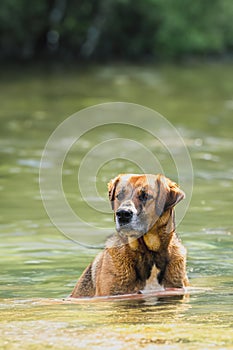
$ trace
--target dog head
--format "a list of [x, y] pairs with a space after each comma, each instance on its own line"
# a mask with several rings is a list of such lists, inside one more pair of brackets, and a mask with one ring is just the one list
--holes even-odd
[[183, 191], [181, 191], [177, 184], [173, 182], [169, 179], [162, 175], [151, 175], [121, 174], [109, 182], [108, 186], [109, 192], [109, 197], [114, 211], [116, 226], [116, 230], [122, 235], [134, 237], [139, 237], [149, 231], [155, 224], [158, 219], [168, 210], [174, 207], [179, 201], [183, 199], [185, 195]]

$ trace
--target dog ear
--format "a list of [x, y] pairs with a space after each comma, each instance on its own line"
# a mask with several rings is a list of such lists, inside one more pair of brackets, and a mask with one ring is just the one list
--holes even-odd
[[111, 203], [112, 209], [113, 210], [114, 208], [114, 204], [116, 188], [118, 183], [119, 183], [120, 179], [120, 175], [117, 176], [117, 177], [109, 181], [111, 182], [108, 183], [108, 187], [109, 199]]
[[165, 210], [169, 209], [169, 208], [173, 207], [183, 199], [185, 198], [185, 194], [179, 187], [176, 183], [171, 181], [172, 180], [167, 179], [169, 188], [169, 192], [167, 196], [167, 200], [165, 206]]
[[173, 207], [178, 203], [184, 198], [185, 198], [185, 193], [181, 190], [177, 184], [169, 179], [162, 175], [157, 176], [157, 188], [158, 192], [156, 202], [156, 215], [161, 216], [163, 212]]

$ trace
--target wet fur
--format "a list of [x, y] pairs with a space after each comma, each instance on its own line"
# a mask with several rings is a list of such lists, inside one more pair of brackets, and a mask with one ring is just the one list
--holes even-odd
[[[130, 237], [126, 235], [122, 235], [117, 232], [109, 239], [107, 240], [105, 248], [84, 271], [71, 294], [71, 297], [87, 297], [137, 293], [144, 289], [152, 279], [157, 280], [160, 285], [166, 288], [181, 288], [188, 285], [188, 279], [186, 275], [186, 251], [175, 233], [174, 212], [174, 207], [184, 196], [184, 194], [175, 183], [161, 175], [154, 176], [150, 175], [150, 179], [154, 180], [155, 185], [153, 189], [156, 193], [156, 199], [152, 210], [152, 205], [145, 207], [145, 211], [148, 215], [146, 220], [150, 220], [157, 216], [154, 224], [145, 234], [138, 238]], [[112, 203], [112, 207], [115, 213], [120, 204], [116, 200], [116, 190], [121, 181], [122, 175], [120, 175], [109, 183], [109, 197]], [[138, 176], [132, 175], [128, 180], [132, 188], [139, 187], [144, 184], [144, 176]], [[136, 202], [136, 195], [133, 200]], [[137, 207], [141, 204], [137, 203]]]

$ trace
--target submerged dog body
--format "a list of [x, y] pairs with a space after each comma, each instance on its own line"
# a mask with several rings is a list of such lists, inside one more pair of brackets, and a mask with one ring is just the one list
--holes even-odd
[[174, 212], [174, 207], [180, 200], [184, 198], [184, 194], [175, 183], [162, 175], [144, 175], [122, 174], [109, 182], [109, 198], [111, 202], [116, 224], [116, 233], [107, 242], [105, 248], [84, 271], [71, 294], [71, 297], [86, 297], [136, 293], [144, 289], [153, 276], [163, 288], [181, 288], [188, 285], [188, 280], [186, 274], [186, 251], [175, 233]]

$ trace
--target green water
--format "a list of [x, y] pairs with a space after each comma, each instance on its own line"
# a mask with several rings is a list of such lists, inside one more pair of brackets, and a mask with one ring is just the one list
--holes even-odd
[[[233, 282], [232, 277], [233, 258], [232, 249], [233, 224], [232, 220], [233, 140], [233, 66], [209, 64], [190, 67], [149, 67], [124, 65], [69, 68], [55, 67], [24, 67], [1, 69], [0, 93], [1, 147], [0, 179], [1, 259], [0, 263], [1, 275], [0, 305], [1, 309], [0, 346], [4, 349], [126, 349], [233, 349], [232, 312]], [[168, 119], [180, 132], [189, 150], [193, 165], [194, 177], [193, 196], [187, 213], [178, 228], [180, 237], [188, 250], [188, 272], [191, 283], [198, 291], [192, 293], [182, 301], [175, 298], [114, 301], [94, 303], [67, 303], [61, 300], [69, 294], [82, 270], [99, 251], [79, 246], [60, 233], [49, 220], [41, 201], [38, 178], [41, 155], [48, 138], [57, 126], [70, 115], [85, 107], [109, 101], [120, 101], [137, 103], [155, 109]], [[86, 208], [75, 188], [76, 179], [75, 168], [89, 149], [99, 142], [101, 133], [97, 130], [83, 138], [81, 148], [72, 151], [65, 166], [64, 187], [72, 205], [81, 212]], [[97, 176], [97, 187], [102, 196], [107, 196], [106, 182], [118, 173], [135, 170], [133, 164], [120, 160], [102, 166]], [[94, 225], [111, 225], [113, 216], [95, 213], [89, 217]], [[172, 177], [173, 167], [169, 159], [161, 157], [166, 173]], [[114, 137], [126, 136], [124, 128], [118, 127], [114, 132]], [[101, 135], [110, 132], [103, 129]], [[92, 233], [92, 226], [87, 233]], [[84, 223], [80, 230], [86, 228]], [[100, 241], [105, 239], [104, 233]]]

